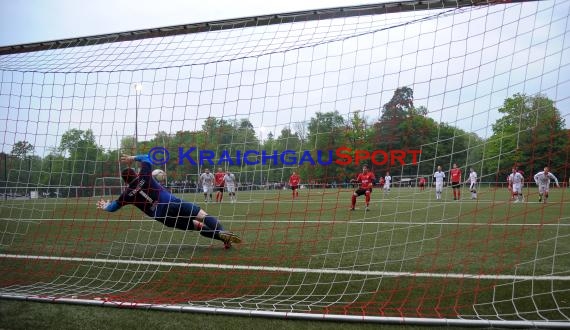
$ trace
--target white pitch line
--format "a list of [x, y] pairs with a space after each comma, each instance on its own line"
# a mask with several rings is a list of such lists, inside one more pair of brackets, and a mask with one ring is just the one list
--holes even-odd
[[181, 267], [204, 268], [235, 270], [245, 270], [249, 271], [253, 270], [266, 272], [301, 273], [347, 275], [376, 276], [401, 277], [443, 278], [469, 279], [476, 280], [529, 280], [552, 281], [570, 281], [570, 276], [551, 276], [543, 275], [539, 276], [517, 275], [487, 275], [481, 274], [437, 273], [373, 271], [345, 270], [337, 269], [317, 269], [278, 267], [260, 266], [237, 265], [217, 264], [207, 264], [164, 262], [114, 259], [80, 258], [24, 255], [0, 254], [0, 258], [24, 259], [33, 260], [44, 260], [63, 261], [80, 262], [111, 263], [135, 265], [147, 265], [160, 266]]
[[[442, 225], [465, 226], [493, 226], [491, 227], [532, 226], [536, 227], [545, 226], [558, 226], [565, 227], [570, 226], [570, 223], [498, 223], [446, 222], [428, 222], [374, 221], [363, 221], [366, 219], [353, 219], [341, 221], [339, 220], [283, 220], [269, 220], [267, 221], [262, 219], [256, 220], [249, 220], [229, 219], [222, 216], [221, 218], [225, 224], [225, 222], [231, 223], [235, 222], [244, 223], [258, 223], [262, 221], [265, 223], [318, 223], [329, 224], [333, 223], [342, 224], [372, 224], [395, 225], [412, 225], [416, 226], [421, 225], [426, 225], [435, 226]], [[26, 222], [43, 221], [73, 221], [78, 222], [82, 221], [87, 222], [145, 222], [156, 221], [152, 219], [106, 219], [88, 218], [84, 219], [64, 218], [57, 219], [53, 218], [34, 218], [32, 219], [25, 219]], [[25, 221], [17, 218], [0, 218], [0, 220], [13, 221]]]

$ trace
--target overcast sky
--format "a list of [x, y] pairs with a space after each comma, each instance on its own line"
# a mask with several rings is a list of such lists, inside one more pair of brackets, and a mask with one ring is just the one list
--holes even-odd
[[[282, 128], [298, 122], [306, 122], [317, 112], [339, 111], [345, 118], [355, 111], [362, 111], [368, 120], [376, 120], [398, 86], [409, 86], [413, 89], [415, 106], [426, 106], [430, 117], [488, 138], [503, 101], [517, 92], [532, 95], [543, 93], [555, 101], [568, 125], [570, 121], [570, 45], [569, 0], [558, 0], [467, 8], [452, 15], [435, 15], [439, 11], [369, 16], [208, 32], [103, 45], [14, 55], [1, 58], [0, 111], [0, 133], [5, 132], [1, 149], [8, 152], [15, 141], [26, 140], [34, 144], [38, 153], [43, 154], [59, 143], [59, 137], [70, 128], [91, 129], [99, 138], [98, 143], [107, 148], [117, 146], [117, 137], [135, 135], [134, 113], [138, 113], [138, 132], [140, 140], [151, 140], [158, 131], [198, 130], [208, 116], [234, 120], [248, 118], [262, 139], [269, 132], [278, 135]], [[183, 1], [167, 1], [154, 9], [149, 1], [97, 1], [97, 7], [89, 2], [56, 0], [48, 1], [0, 1], [0, 45], [18, 44], [208, 21], [361, 4], [367, 2], [327, 1], [284, 1], [268, 9], [262, 1], [216, 1], [217, 7], [194, 7]], [[143, 89], [138, 98], [133, 86], [142, 82]]]
[[217, 20], [305, 10], [377, 3], [391, 1], [365, 0], [292, 0], [278, 1], [256, 0], [219, 0], [213, 1], [181, 0], [96, 0], [92, 1], [70, 0], [0, 0], [0, 45], [10, 45], [119, 32]]

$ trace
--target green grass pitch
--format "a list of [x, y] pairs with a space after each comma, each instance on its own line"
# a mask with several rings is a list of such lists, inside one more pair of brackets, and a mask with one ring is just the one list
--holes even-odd
[[47, 296], [58, 298], [103, 299], [141, 304], [165, 304], [352, 315], [453, 318], [483, 316], [494, 318], [561, 319], [561, 311], [568, 311], [570, 303], [564, 296], [570, 290], [568, 279], [570, 240], [570, 209], [568, 189], [552, 189], [548, 204], [539, 203], [536, 188], [525, 188], [525, 203], [511, 203], [506, 188], [480, 188], [478, 200], [471, 200], [468, 190], [462, 189], [462, 201], [453, 201], [450, 188], [445, 189], [443, 201], [435, 201], [433, 189], [395, 188], [387, 195], [380, 189], [374, 190], [369, 211], [364, 210], [364, 197], [358, 197], [356, 211], [349, 211], [352, 190], [327, 189], [301, 190], [299, 199], [292, 200], [290, 190], [238, 192], [238, 203], [230, 203], [227, 194], [223, 203], [204, 203], [202, 193], [180, 195], [183, 199], [197, 203], [209, 213], [218, 217], [226, 228], [242, 236], [244, 242], [225, 251], [220, 241], [211, 241], [195, 232], [174, 230], [146, 217], [134, 207], [128, 206], [115, 213], [101, 212], [95, 208], [96, 198], [9, 200], [0, 202], [0, 256], [1, 290], [4, 294]]

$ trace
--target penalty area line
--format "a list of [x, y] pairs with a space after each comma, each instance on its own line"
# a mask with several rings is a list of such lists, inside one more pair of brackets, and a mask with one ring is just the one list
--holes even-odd
[[32, 260], [64, 261], [75, 262], [110, 263], [116, 264], [139, 265], [146, 265], [172, 267], [193, 268], [202, 268], [234, 270], [273, 272], [292, 273], [304, 273], [346, 275], [376, 276], [399, 277], [432, 278], [448, 278], [461, 279], [484, 280], [511, 280], [515, 281], [526, 280], [551, 281], [570, 281], [570, 276], [542, 275], [538, 276], [522, 275], [501, 275], [446, 273], [402, 272], [380, 271], [366, 271], [334, 269], [318, 269], [265, 266], [237, 265], [221, 264], [186, 263], [182, 262], [167, 262], [132, 260], [110, 259], [88, 258], [62, 257], [31, 255], [9, 254], [0, 254], [0, 258]]

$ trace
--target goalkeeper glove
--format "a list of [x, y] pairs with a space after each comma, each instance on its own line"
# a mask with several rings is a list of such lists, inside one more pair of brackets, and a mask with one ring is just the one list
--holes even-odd
[[97, 208], [99, 209], [106, 210], [107, 208], [111, 203], [109, 200], [106, 201], [102, 199], [97, 202]]

